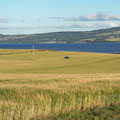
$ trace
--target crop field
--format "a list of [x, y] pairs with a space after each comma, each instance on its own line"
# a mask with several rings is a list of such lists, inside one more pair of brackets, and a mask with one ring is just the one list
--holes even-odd
[[[120, 71], [120, 64], [119, 66], [120, 60], [120, 54], [112, 54], [94, 53], [74, 52], [54, 51], [50, 51], [48, 50], [44, 51], [39, 50], [35, 50], [34, 61], [33, 58], [32, 50], [0, 50], [0, 73], [3, 74], [47, 74], [79, 74], [106, 73], [119, 73]], [[64, 56], [68, 56], [71, 58], [68, 60], [64, 59]]]
[[[32, 50], [0, 50], [0, 120], [119, 120], [120, 118], [120, 65], [119, 67], [120, 59], [120, 54], [113, 54], [91, 53], [74, 52], [52, 51], [47, 51], [35, 50], [35, 59], [33, 60]], [[71, 59], [64, 59], [64, 56], [69, 56]]]

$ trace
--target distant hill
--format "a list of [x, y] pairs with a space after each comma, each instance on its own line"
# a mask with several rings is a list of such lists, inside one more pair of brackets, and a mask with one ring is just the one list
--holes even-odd
[[35, 34], [19, 35], [6, 35], [0, 34], [0, 43], [45, 43], [43, 42], [52, 43], [78, 43], [95, 42], [120, 42], [120, 27], [113, 27], [115, 28], [104, 29], [89, 31], [72, 32], [56, 32], [40, 34]]

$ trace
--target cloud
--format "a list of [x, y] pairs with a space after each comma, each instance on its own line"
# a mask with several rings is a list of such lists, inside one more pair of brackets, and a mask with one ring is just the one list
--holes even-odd
[[93, 28], [91, 29], [98, 28], [105, 28], [116, 27], [120, 26], [120, 23], [112, 22], [108, 22], [110, 21], [106, 22], [99, 22], [101, 23], [98, 22], [94, 23], [88, 22], [76, 23], [68, 25], [59, 25], [55, 27], [54, 25], [54, 28], [63, 29], [72, 29], [85, 28]]
[[102, 22], [97, 25], [97, 26], [102, 28], [102, 27], [106, 28], [104, 27], [116, 27], [120, 26], [120, 23], [112, 22]]
[[82, 15], [84, 16], [76, 17], [52, 17], [52, 19], [56, 19], [61, 20], [61, 19], [65, 21], [113, 21], [114, 20], [115, 21], [120, 20], [120, 15], [114, 15], [110, 13], [96, 13], [97, 14]]
[[8, 23], [8, 20], [4, 18], [0, 18], [0, 23]]
[[63, 29], [69, 29], [82, 28], [92, 28], [94, 25], [91, 23], [78, 23], [80, 24], [76, 24], [62, 25], [54, 26], [54, 28]]
[[24, 19], [20, 20], [21, 23], [25, 23], [26, 21], [26, 19]]
[[19, 30], [32, 29], [40, 29], [40, 27], [10, 27], [2, 26], [1, 28], [0, 26], [0, 30]]
[[67, 30], [82, 29], [96, 29], [105, 28], [116, 27], [120, 26], [120, 23], [112, 22], [108, 21], [105, 21], [101, 22], [83, 22], [79, 23], [67, 24], [62, 24], [58, 25], [50, 24], [43, 26], [34, 26], [36, 27], [32, 26], [19, 26], [21, 27], [17, 26], [19, 27], [11, 26], [7, 26], [9, 27], [5, 26], [1, 26], [0, 29], [1, 30], [5, 30], [3, 31], [8, 30]]
[[95, 27], [93, 23], [85, 22], [78, 24], [72, 24], [71, 27], [74, 28], [91, 28]]

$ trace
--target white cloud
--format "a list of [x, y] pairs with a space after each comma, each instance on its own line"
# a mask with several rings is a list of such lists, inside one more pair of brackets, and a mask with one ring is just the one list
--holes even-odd
[[116, 15], [109, 13], [97, 13], [95, 14], [91, 14], [85, 15], [78, 17], [54, 17], [51, 19], [61, 19], [65, 21], [111, 21], [116, 20], [114, 21], [120, 20], [120, 15]]
[[120, 26], [120, 23], [112, 22], [102, 22], [98, 24], [98, 27], [116, 27]]
[[[56, 28], [61, 28], [59, 29], [63, 28], [64, 29], [69, 28], [67, 29], [71, 28], [75, 29], [80, 28], [94, 28], [92, 29], [97, 28], [105, 28], [116, 27], [120, 26], [120, 23], [112, 22], [108, 22], [110, 21], [106, 22], [100, 22], [92, 23], [94, 22], [90, 23], [92, 22], [86, 22], [76, 23], [68, 25], [64, 25], [56, 26]], [[54, 27], [55, 27], [55, 26], [54, 25]]]
[[8, 23], [8, 20], [4, 18], [0, 18], [0, 23]]
[[61, 30], [74, 30], [78, 29], [76, 30], [81, 29], [96, 29], [105, 28], [116, 27], [120, 26], [120, 23], [112, 22], [108, 21], [105, 21], [101, 22], [84, 22], [69, 24], [64, 24], [56, 25], [50, 24], [43, 26], [34, 26], [36, 27], [32, 26], [19, 26], [21, 27], [17, 26], [19, 27], [15, 26], [17, 27], [13, 26], [7, 26], [9, 27], [5, 26], [1, 26], [0, 29], [0, 31], [15, 30], [19, 31], [20, 30], [27, 30], [25, 31], [30, 30], [35, 30], [33, 31], [42, 30], [56, 30], [54, 31], [58, 30], [56, 31]]
[[40, 29], [40, 27], [12, 27], [2, 26], [1, 25], [0, 30], [19, 30], [32, 29]]

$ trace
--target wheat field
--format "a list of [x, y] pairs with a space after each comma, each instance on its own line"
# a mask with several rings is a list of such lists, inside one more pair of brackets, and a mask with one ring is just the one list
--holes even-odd
[[[1, 50], [0, 59], [0, 67], [1, 65], [0, 74], [0, 120], [49, 120], [49, 119], [53, 120], [52, 116], [56, 116], [55, 120], [68, 120], [65, 118], [57, 119], [57, 115], [67, 113], [74, 111], [86, 111], [87, 109], [91, 109], [97, 106], [100, 108], [103, 108], [112, 105], [120, 105], [120, 86], [119, 61], [120, 55], [106, 54], [89, 53], [69, 52], [47, 51], [42, 51], [36, 50], [35, 55], [35, 61], [32, 60], [32, 52], [29, 50], [24, 51], [22, 50]], [[65, 60], [63, 59], [65, 55], [70, 56], [70, 60]], [[75, 118], [77, 119], [86, 120], [84, 115], [82, 118]]]

